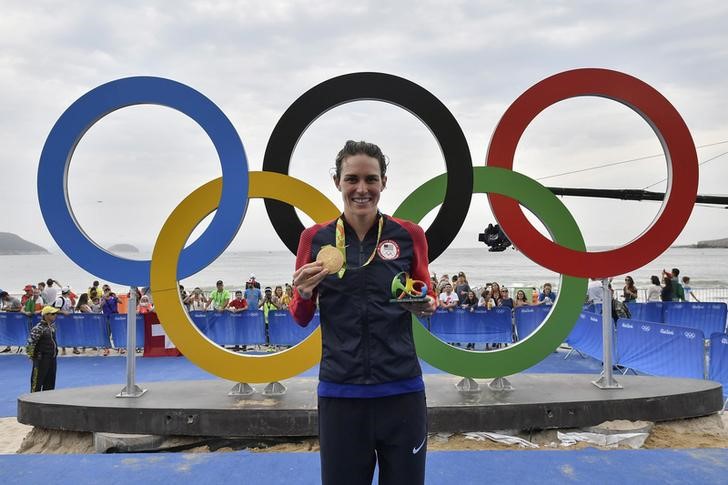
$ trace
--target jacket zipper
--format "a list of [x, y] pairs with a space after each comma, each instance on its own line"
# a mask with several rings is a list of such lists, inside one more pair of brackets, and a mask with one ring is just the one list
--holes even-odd
[[366, 289], [366, 268], [362, 267], [365, 258], [364, 249], [364, 241], [358, 241], [359, 245], [359, 252], [358, 257], [361, 276], [361, 289], [364, 296], [364, 306], [361, 319], [362, 325], [362, 336], [365, 355], [364, 362], [364, 375], [365, 383], [369, 383], [371, 379], [370, 350], [368, 320], [368, 301]]

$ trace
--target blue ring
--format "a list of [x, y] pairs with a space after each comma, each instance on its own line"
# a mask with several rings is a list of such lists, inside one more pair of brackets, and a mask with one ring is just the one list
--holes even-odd
[[192, 275], [210, 264], [226, 249], [238, 231], [246, 212], [248, 201], [248, 163], [242, 143], [233, 125], [217, 105], [199, 92], [183, 84], [168, 79], [153, 77], [130, 77], [103, 84], [83, 95], [62, 114], [50, 132], [43, 148], [38, 169], [38, 198], [43, 218], [55, 241], [67, 256], [88, 272], [111, 282], [132, 286], [148, 286], [150, 277], [150, 261], [129, 260], [109, 253], [90, 240], [80, 227], [71, 210], [67, 195], [67, 180], [68, 167], [77, 144], [90, 127], [111, 112], [131, 105], [154, 104], [172, 108], [190, 117], [207, 133], [216, 149], [222, 168], [223, 184], [220, 202], [213, 218], [205, 232], [181, 254], [178, 272], [179, 279]]

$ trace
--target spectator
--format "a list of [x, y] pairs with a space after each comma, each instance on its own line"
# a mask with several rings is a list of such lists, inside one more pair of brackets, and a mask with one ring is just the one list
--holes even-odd
[[[117, 295], [112, 291], [108, 285], [103, 285], [103, 294], [100, 301], [102, 312], [108, 319], [111, 315], [119, 313], [118, 308], [119, 301]], [[105, 348], [104, 351], [103, 356], [108, 356], [109, 352], [109, 348]], [[126, 350], [122, 348], [117, 349], [120, 354], [125, 354]]]
[[272, 301], [279, 309], [283, 309], [282, 302], [283, 295], [283, 291], [282, 286], [278, 285], [274, 288]]
[[33, 368], [31, 374], [31, 392], [51, 390], [55, 389], [55, 384], [58, 349], [55, 334], [55, 327], [54, 323], [58, 312], [57, 308], [49, 306], [45, 306], [41, 312], [41, 321], [31, 329], [26, 348], [27, 354], [33, 363]]
[[23, 309], [23, 313], [29, 316], [32, 316], [37, 313], [40, 313], [43, 307], [43, 301], [39, 291], [37, 287], [32, 287], [32, 296], [26, 300]]
[[459, 272], [454, 286], [455, 292], [461, 304], [466, 298], [470, 289], [470, 287], [465, 276], [464, 272]]
[[293, 287], [286, 283], [285, 288], [284, 294], [281, 299], [281, 309], [288, 309], [290, 305], [293, 298]]
[[269, 312], [272, 310], [279, 310], [278, 306], [273, 302], [272, 295], [272, 291], [271, 287], [265, 287], [264, 296], [259, 305], [259, 308], [263, 310], [264, 319], [265, 325], [266, 343], [268, 346], [268, 351], [276, 350], [270, 347], [269, 327]]
[[19, 299], [10, 295], [5, 291], [0, 291], [0, 301], [2, 304], [2, 311], [9, 312], [20, 312], [22, 308], [21, 303]]
[[256, 279], [256, 277], [254, 273], [250, 273], [249, 280], [253, 287], [258, 289], [259, 291], [261, 287], [261, 286], [259, 282]]
[[661, 293], [662, 289], [660, 285], [660, 281], [658, 276], [654, 275], [651, 278], [651, 285], [647, 291], [647, 302], [657, 302], [661, 301]]
[[31, 299], [33, 296], [33, 289], [34, 289], [33, 285], [29, 284], [24, 286], [24, 293], [21, 298], [21, 306], [24, 306], [27, 300]]
[[590, 305], [598, 304], [602, 304], [604, 291], [603, 290], [602, 283], [599, 279], [595, 278], [590, 278], [590, 281], [588, 285], [586, 302]]
[[680, 283], [679, 278], [680, 270], [677, 268], [672, 268], [671, 272], [669, 273], [663, 270], [663, 274], [670, 277], [670, 282], [672, 286], [672, 301], [685, 301], [685, 295], [683, 287]]
[[553, 291], [551, 283], [546, 282], [543, 286], [541, 291], [538, 296], [538, 304], [542, 304], [549, 305], [555, 303], [557, 297], [557, 293]]
[[89, 302], [89, 297], [88, 293], [82, 293], [79, 298], [76, 307], [76, 312], [81, 313], [94, 313], [92, 308]]
[[92, 313], [102, 313], [102, 307], [99, 296], [91, 300], [91, 304], [90, 304], [92, 311]]
[[478, 306], [478, 298], [473, 290], [469, 290], [464, 298], [461, 303], [461, 307], [465, 309], [469, 309], [472, 313]]
[[71, 315], [74, 311], [74, 304], [70, 296], [71, 292], [70, 288], [66, 286], [62, 288], [61, 295], [56, 298], [52, 304], [52, 306], [58, 309], [61, 314], [65, 315]]
[[149, 295], [143, 295], [140, 299], [137, 308], [137, 314], [144, 314], [154, 312], [154, 306], [150, 299]]
[[[53, 305], [58, 295], [58, 289], [61, 285], [58, 281], [48, 277], [45, 287], [42, 291], [41, 295], [45, 304], [48, 305]], [[55, 282], [58, 286], [58, 288], [53, 286]]]
[[692, 291], [692, 289], [690, 285], [690, 278], [687, 276], [683, 276], [682, 280], [684, 293], [685, 297], [685, 301], [689, 301], [691, 297], [694, 301], [699, 302], [699, 301], [695, 295]]
[[454, 294], [452, 285], [448, 281], [444, 286], [443, 292], [439, 294], [440, 307], [449, 311], [451, 311], [458, 306], [459, 301], [456, 295]]
[[254, 278], [251, 278], [246, 284], [244, 296], [248, 304], [249, 308], [258, 309], [260, 306], [260, 302], [262, 295], [259, 287], [256, 287]]
[[673, 301], [673, 291], [672, 278], [670, 277], [670, 273], [663, 272], [663, 286], [661, 290], [661, 301]]
[[500, 287], [499, 283], [495, 282], [494, 281], [491, 285], [491, 297], [492, 297], [494, 301], [496, 306], [498, 306], [501, 296]]
[[242, 290], [235, 290], [235, 298], [229, 302], [227, 306], [227, 310], [232, 311], [230, 312], [236, 313], [244, 311], [248, 309], [247, 301], [243, 298], [243, 294]]
[[92, 301], [95, 298], [100, 298], [102, 295], [102, 291], [99, 287], [99, 281], [95, 280], [93, 282], [91, 287], [89, 287], [88, 292], [88, 299]]
[[635, 286], [633, 278], [630, 276], [625, 276], [625, 285], [623, 288], [623, 299], [625, 303], [629, 302], [636, 301], [638, 297], [638, 291]]
[[209, 301], [199, 287], [195, 287], [190, 295], [183, 302], [188, 305], [190, 311], [202, 311], [206, 310], [209, 304]]
[[518, 291], [517, 289], [516, 297], [514, 303], [514, 308], [518, 308], [524, 306], [529, 306], [529, 302], [528, 301], [525, 293], [523, 290], [519, 289]]
[[484, 307], [489, 310], [496, 306], [496, 302], [492, 297], [492, 288], [489, 284], [481, 293], [481, 295], [478, 304], [479, 307]]
[[228, 291], [224, 289], [223, 281], [219, 279], [216, 283], [216, 290], [210, 294], [210, 301], [207, 306], [212, 305], [214, 311], [223, 311], [227, 306], [230, 300], [230, 295]]
[[188, 294], [185, 289], [183, 285], [179, 284], [179, 291], [180, 301], [182, 301], [185, 306], [185, 308], [189, 310], [189, 306], [184, 302], [188, 299]]
[[509, 290], [504, 287], [500, 289], [500, 295], [501, 297], [498, 302], [498, 307], [507, 307], [513, 309], [514, 305], [513, 299], [509, 297]]

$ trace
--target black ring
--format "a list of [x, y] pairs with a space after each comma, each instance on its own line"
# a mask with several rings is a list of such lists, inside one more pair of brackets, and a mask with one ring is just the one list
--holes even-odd
[[[445, 250], [458, 234], [468, 212], [472, 195], [473, 179], [472, 159], [467, 142], [460, 126], [452, 114], [438, 98], [420, 86], [406, 79], [383, 73], [364, 72], [347, 74], [324, 81], [303, 94], [286, 110], [272, 132], [264, 154], [263, 170], [288, 174], [291, 157], [300, 138], [311, 123], [331, 109], [345, 103], [362, 100], [384, 101], [405, 109], [414, 115], [427, 126], [439, 144], [445, 160], [448, 176], [445, 198], [431, 226], [426, 231], [429, 248], [429, 260], [433, 261]], [[266, 210], [275, 230], [288, 249], [296, 254], [299, 238], [304, 228], [292, 205], [265, 198]]]

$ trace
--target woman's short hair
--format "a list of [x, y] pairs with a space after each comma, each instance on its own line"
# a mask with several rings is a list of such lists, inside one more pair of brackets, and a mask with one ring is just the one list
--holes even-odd
[[341, 174], [342, 164], [347, 157], [361, 154], [369, 156], [376, 159], [379, 163], [380, 169], [380, 174], [383, 178], [386, 174], [387, 164], [386, 157], [378, 146], [370, 142], [348, 140], [338, 154], [337, 154], [335, 162], [336, 178], [339, 179]]

